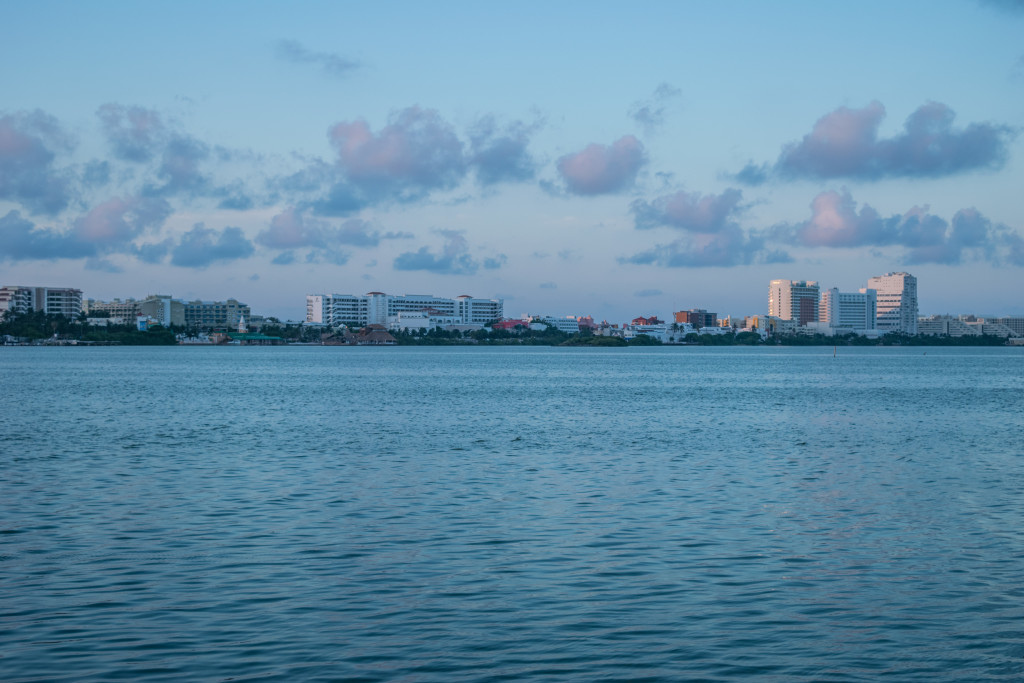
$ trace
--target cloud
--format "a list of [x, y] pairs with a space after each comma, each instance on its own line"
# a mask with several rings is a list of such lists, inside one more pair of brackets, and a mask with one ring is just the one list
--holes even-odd
[[1024, 14], [1024, 0], [980, 0], [980, 4], [990, 7], [994, 9], [1004, 11], [1009, 13]]
[[339, 78], [347, 76], [350, 72], [360, 67], [360, 63], [332, 53], [314, 51], [307, 48], [299, 42], [294, 40], [282, 40], [277, 45], [276, 51], [279, 58], [295, 64], [312, 64], [321, 67], [326, 74]]
[[124, 250], [125, 246], [145, 232], [160, 227], [173, 210], [163, 198], [135, 197], [126, 199], [113, 198], [96, 206], [85, 215], [75, 221], [71, 234], [80, 243], [92, 245], [100, 253], [107, 253]]
[[210, 155], [209, 147], [205, 143], [186, 135], [179, 135], [171, 138], [162, 153], [158, 176], [166, 181], [164, 185], [156, 191], [162, 194], [190, 193], [194, 195], [206, 193], [210, 189], [208, 179], [202, 175], [199, 169], [200, 163], [206, 161]]
[[72, 140], [61, 128], [55, 118], [39, 110], [31, 112], [0, 116], [0, 200], [9, 200], [17, 203], [33, 214], [55, 215], [67, 207], [73, 196], [71, 175], [67, 170], [55, 168], [54, 161], [58, 153], [71, 151], [73, 145]]
[[117, 159], [138, 163], [147, 162], [154, 158], [166, 140], [167, 131], [157, 111], [137, 106], [124, 106], [114, 103], [101, 105], [96, 114], [100, 119], [102, 129]]
[[498, 254], [497, 256], [484, 258], [482, 264], [485, 270], [494, 270], [499, 269], [507, 263], [507, 256], [504, 254]]
[[794, 225], [782, 224], [773, 229], [774, 239], [797, 246], [839, 248], [901, 246], [906, 248], [905, 263], [910, 264], [934, 263], [952, 265], [961, 263], [969, 255], [996, 262], [1005, 259], [1012, 263], [1015, 232], [1006, 226], [994, 224], [974, 208], [961, 209], [953, 217], [951, 222], [929, 213], [927, 207], [913, 207], [904, 213], [883, 217], [871, 206], [864, 204], [859, 207], [848, 190], [822, 192], [813, 199], [811, 205], [812, 214], [808, 220]]
[[[470, 275], [477, 272], [482, 264], [469, 254], [469, 245], [462, 231], [448, 230], [435, 231], [444, 238], [445, 242], [440, 252], [436, 253], [424, 246], [414, 252], [401, 253], [394, 261], [393, 266], [396, 270], [409, 271], [420, 270], [452, 275]], [[501, 267], [505, 261], [504, 255], [485, 259], [484, 267], [492, 269]]]
[[360, 219], [348, 219], [336, 227], [325, 221], [305, 216], [300, 208], [291, 207], [274, 216], [268, 229], [258, 234], [255, 241], [265, 246], [276, 249], [312, 248], [329, 251], [334, 251], [336, 247], [344, 245], [365, 248], [378, 246], [382, 240], [411, 238], [412, 234], [401, 232], [392, 232], [382, 233], [378, 230], [374, 230], [368, 222]]
[[87, 163], [82, 172], [82, 183], [87, 186], [94, 187], [102, 187], [109, 183], [111, 175], [111, 164], [107, 161], [101, 161], [95, 160]]
[[629, 113], [630, 118], [639, 125], [649, 134], [653, 133], [664, 125], [666, 112], [669, 103], [683, 93], [680, 89], [664, 82], [659, 84], [650, 98], [635, 102], [631, 107]]
[[545, 282], [539, 284], [539, 288], [547, 290], [553, 290], [557, 289], [557, 284], [553, 282]]
[[141, 191], [143, 195], [153, 197], [211, 197], [220, 200], [218, 208], [244, 210], [254, 207], [255, 202], [240, 180], [220, 187], [204, 170], [205, 165], [237, 161], [247, 153], [234, 151], [218, 146], [211, 146], [189, 134], [166, 125], [159, 111], [142, 107], [108, 103], [97, 109], [100, 126], [116, 160], [130, 162], [141, 166], [140, 172], [146, 179]]
[[729, 226], [741, 209], [742, 194], [740, 190], [729, 188], [719, 195], [710, 194], [702, 196], [698, 193], [689, 193], [682, 191], [660, 197], [650, 202], [643, 200], [637, 200], [632, 203], [631, 208], [637, 229], [645, 229], [666, 226], [697, 233], [717, 233]]
[[534, 128], [519, 121], [510, 123], [500, 130], [492, 115], [480, 119], [469, 131], [470, 151], [470, 162], [475, 169], [478, 181], [483, 185], [490, 185], [506, 181], [522, 182], [533, 179], [536, 173], [537, 163], [527, 150]]
[[371, 201], [392, 200], [403, 202], [418, 199], [431, 190], [450, 189], [456, 186], [466, 174], [468, 166], [462, 143], [451, 126], [436, 111], [410, 107], [393, 115], [387, 125], [375, 134], [364, 120], [338, 123], [330, 128], [328, 136], [338, 153], [338, 163], [349, 186], [356, 190], [354, 199], [360, 195]]
[[271, 263], [277, 265], [289, 265], [295, 262], [296, 258], [294, 251], [283, 251], [270, 261]]
[[151, 243], [139, 245], [135, 252], [138, 259], [146, 263], [155, 264], [163, 262], [163, 261], [174, 245], [174, 239], [168, 238], [160, 243]]
[[632, 186], [640, 169], [646, 161], [644, 146], [637, 138], [627, 134], [609, 146], [598, 144], [591, 144], [580, 152], [561, 157], [557, 163], [557, 167], [570, 193], [581, 195], [597, 195], [617, 192]]
[[239, 227], [226, 227], [220, 232], [206, 228], [203, 223], [197, 223], [191, 230], [182, 236], [179, 243], [171, 252], [171, 263], [178, 266], [194, 268], [204, 268], [216, 262], [226, 262], [249, 257], [254, 253], [253, 244], [245, 236]]
[[69, 230], [63, 232], [37, 228], [32, 222], [22, 218], [18, 211], [10, 211], [0, 222], [0, 259], [6, 258], [13, 261], [26, 260], [43, 260], [89, 258], [107, 254], [135, 252], [134, 240], [145, 233], [159, 228], [171, 211], [170, 206], [161, 198], [114, 198], [100, 204], [75, 221]]
[[737, 179], [752, 184], [760, 183], [770, 175], [786, 179], [808, 178], [815, 179], [847, 178], [873, 180], [889, 177], [941, 177], [976, 170], [1001, 168], [1007, 158], [1009, 143], [1017, 133], [1011, 127], [985, 123], [972, 123], [961, 129], [953, 128], [955, 113], [945, 104], [934, 102], [925, 103], [908, 117], [900, 134], [888, 139], [878, 139], [878, 129], [887, 112], [882, 104], [876, 101], [861, 109], [842, 107], [820, 118], [809, 133], [800, 141], [786, 145], [772, 168], [750, 164], [737, 174]]
[[337, 154], [334, 164], [314, 159], [297, 172], [272, 181], [272, 185], [291, 198], [292, 202], [321, 216], [347, 216], [371, 206], [393, 203], [410, 203], [422, 200], [434, 192], [454, 190], [473, 172], [479, 185], [488, 186], [505, 182], [527, 182], [535, 177], [539, 165], [528, 149], [531, 137], [541, 123], [528, 124], [518, 120], [500, 126], [493, 116], [483, 116], [467, 130], [467, 142], [434, 110], [413, 106], [392, 113], [384, 127], [375, 132], [367, 121], [360, 119], [336, 123], [328, 129], [328, 139]]
[[747, 234], [734, 219], [743, 211], [741, 190], [730, 188], [717, 195], [711, 194], [705, 195], [680, 191], [648, 201], [636, 200], [631, 206], [636, 228], [640, 230], [667, 227], [685, 231], [687, 236], [619, 260], [620, 263], [655, 265], [673, 267], [736, 266], [758, 261], [788, 259], [788, 255], [782, 252], [764, 253], [765, 240], [761, 234]]
[[0, 219], [0, 261], [15, 261], [42, 259], [77, 258], [90, 255], [91, 250], [83, 250], [81, 245], [73, 242], [60, 233], [43, 229], [37, 229], [33, 222], [22, 217], [19, 211], [13, 209]]
[[[663, 245], [659, 245], [629, 257], [618, 258], [619, 263], [643, 265], [656, 265], [664, 267], [708, 267], [715, 266], [726, 267], [750, 264], [759, 258], [763, 262], [765, 257], [761, 253], [764, 247], [764, 238], [758, 235], [747, 235], [737, 224], [731, 224], [715, 233], [697, 233]], [[778, 258], [778, 254], [773, 254], [772, 258]]]

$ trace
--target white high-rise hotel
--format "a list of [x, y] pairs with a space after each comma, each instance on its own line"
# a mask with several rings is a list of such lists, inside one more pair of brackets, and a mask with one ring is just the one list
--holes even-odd
[[867, 287], [877, 291], [877, 327], [881, 333], [896, 332], [911, 335], [917, 335], [918, 308], [917, 289], [917, 278], [905, 272], [898, 272], [870, 278]]
[[861, 289], [856, 293], [840, 292], [837, 287], [822, 291], [819, 313], [819, 321], [828, 324], [830, 328], [848, 330], [860, 333], [876, 330], [877, 308], [877, 292], [873, 289]]
[[465, 294], [454, 299], [441, 298], [430, 295], [388, 295], [382, 292], [370, 292], [363, 296], [336, 294], [312, 294], [306, 296], [306, 322], [337, 326], [342, 324], [354, 327], [360, 327], [371, 324], [388, 325], [389, 319], [400, 315], [428, 311], [461, 324], [480, 325], [503, 318], [503, 299], [477, 299]]

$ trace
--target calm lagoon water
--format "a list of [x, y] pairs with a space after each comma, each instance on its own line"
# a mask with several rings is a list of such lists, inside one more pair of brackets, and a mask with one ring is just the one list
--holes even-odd
[[7, 681], [218, 680], [488, 681], [511, 680], [1015, 680], [1024, 680], [1024, 350], [932, 348], [803, 349], [693, 348], [615, 349], [381, 348], [0, 348], [0, 679]]

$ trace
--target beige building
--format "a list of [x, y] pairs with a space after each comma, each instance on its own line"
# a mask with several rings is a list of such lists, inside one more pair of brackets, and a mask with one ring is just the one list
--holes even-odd
[[792, 321], [798, 326], [818, 321], [820, 290], [818, 283], [813, 281], [771, 280], [770, 284], [769, 299], [769, 315]]

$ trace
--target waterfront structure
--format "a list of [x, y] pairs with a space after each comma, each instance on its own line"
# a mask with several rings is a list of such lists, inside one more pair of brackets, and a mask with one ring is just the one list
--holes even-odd
[[579, 320], [575, 316], [555, 317], [549, 316], [539, 317], [535, 316], [528, 318], [530, 325], [530, 329], [542, 331], [549, 325], [562, 332], [569, 334], [574, 334], [578, 333], [580, 329]]
[[225, 301], [205, 301], [195, 300], [183, 304], [183, 322], [185, 326], [192, 328], [214, 328], [218, 327], [236, 329], [241, 317], [251, 318], [251, 311], [249, 306], [234, 299], [229, 299]]
[[797, 326], [801, 326], [818, 321], [819, 295], [819, 284], [815, 281], [771, 280], [769, 290], [769, 316], [774, 316], [786, 320], [792, 320]]
[[709, 312], [704, 309], [691, 309], [687, 311], [679, 311], [674, 313], [674, 323], [685, 323], [689, 324], [698, 329], [705, 327], [714, 327], [718, 325], [717, 313]]
[[991, 322], [1006, 326], [1008, 328], [1018, 337], [1024, 337], [1024, 317], [996, 317], [998, 318], [985, 319], [985, 322]]
[[1016, 337], [1020, 336], [1011, 328], [1001, 323], [986, 319], [982, 319], [966, 324], [979, 332], [978, 334], [983, 335], [996, 336], [1005, 338]]
[[185, 323], [184, 304], [179, 300], [172, 299], [171, 295], [150, 295], [138, 303], [138, 313], [144, 315], [165, 327], [173, 325], [182, 327]]
[[506, 330], [512, 332], [518, 332], [529, 328], [529, 321], [521, 319], [503, 319], [503, 320], [495, 322], [491, 325], [491, 330]]
[[15, 286], [5, 286], [0, 289], [0, 313], [9, 310], [15, 313], [24, 313], [30, 310], [53, 314], [62, 315], [69, 318], [76, 318], [83, 310], [82, 290], [70, 288]]
[[774, 335], [791, 334], [797, 331], [797, 324], [794, 320], [772, 315], [745, 316], [742, 330], [755, 331], [759, 333], [763, 338], [770, 335]]
[[440, 327], [445, 328], [460, 325], [460, 320], [453, 316], [446, 316], [433, 309], [413, 312], [403, 311], [393, 316], [388, 316], [387, 330], [413, 331], [425, 329], [430, 330]]
[[826, 325], [833, 331], [850, 331], [859, 334], [877, 329], [877, 291], [864, 288], [855, 293], [840, 292], [836, 287], [822, 291], [819, 309], [819, 322]]
[[952, 337], [975, 336], [981, 334], [979, 330], [960, 319], [947, 315], [934, 315], [925, 317], [920, 317], [917, 322], [918, 334], [930, 336], [948, 336]]
[[452, 300], [432, 295], [392, 295], [374, 291], [361, 296], [342, 294], [311, 294], [306, 296], [306, 322], [337, 326], [361, 327], [372, 324], [387, 325], [390, 318], [395, 316], [430, 311], [441, 317], [455, 319], [455, 324], [480, 326], [503, 317], [503, 299], [478, 299], [468, 295], [461, 295]]
[[133, 320], [140, 314], [139, 302], [133, 298], [123, 300], [116, 298], [110, 301], [102, 301], [89, 298], [83, 302], [83, 310], [88, 314], [94, 316], [99, 313], [106, 314], [110, 319]]
[[877, 328], [883, 334], [891, 332], [913, 335], [917, 335], [918, 313], [917, 278], [905, 272], [896, 272], [870, 278], [867, 284], [869, 288], [877, 291]]

